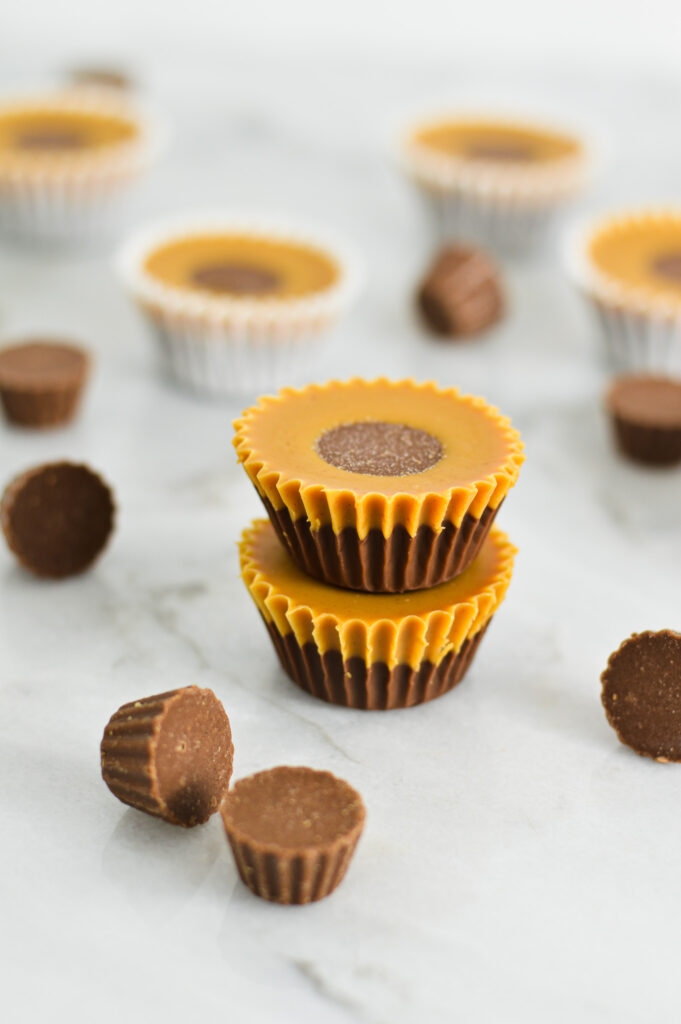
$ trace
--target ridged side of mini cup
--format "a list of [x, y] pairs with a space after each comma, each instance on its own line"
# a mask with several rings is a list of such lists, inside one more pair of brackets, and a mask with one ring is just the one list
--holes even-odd
[[274, 903], [286, 905], [302, 905], [321, 900], [331, 894], [344, 878], [360, 837], [364, 821], [360, 823], [353, 832], [326, 846], [301, 852], [297, 851], [289, 853], [281, 848], [269, 849], [261, 844], [251, 842], [236, 834], [223, 816], [224, 827], [241, 879], [253, 894]]
[[171, 691], [166, 693], [146, 698], [123, 705], [111, 718], [107, 724], [101, 744], [101, 766], [103, 779], [113, 794], [124, 803], [150, 814], [172, 821], [158, 791], [158, 781], [153, 773], [153, 754], [162, 717], [169, 701], [178, 691]]
[[48, 391], [22, 390], [6, 385], [0, 389], [0, 400], [7, 419], [14, 424], [26, 427], [49, 428], [66, 424], [74, 418], [79, 405], [85, 381], [84, 377], [77, 382], [60, 388], [55, 388]]
[[660, 467], [676, 465], [681, 462], [681, 428], [662, 428], [633, 422], [611, 413], [612, 424], [618, 448], [624, 456], [637, 463]]

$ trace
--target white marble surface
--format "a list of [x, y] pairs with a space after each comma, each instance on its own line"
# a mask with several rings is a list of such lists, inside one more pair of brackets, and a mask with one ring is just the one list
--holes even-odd
[[[272, 64], [260, 69], [243, 60], [221, 67], [157, 67], [150, 79], [177, 122], [175, 145], [144, 196], [146, 212], [169, 212], [201, 199], [322, 217], [345, 231], [365, 253], [370, 278], [363, 301], [330, 343], [323, 375], [412, 374], [483, 394], [512, 416], [527, 442], [527, 463], [499, 519], [521, 550], [509, 595], [463, 685], [442, 700], [404, 712], [367, 714], [326, 706], [299, 692], [281, 672], [237, 571], [236, 538], [260, 505], [232, 455], [230, 419], [240, 406], [202, 404], [159, 381], [144, 330], [113, 279], [106, 245], [83, 254], [0, 250], [1, 335], [41, 329], [80, 336], [97, 352], [97, 372], [79, 423], [61, 432], [38, 435], [0, 428], [1, 481], [27, 466], [61, 456], [89, 461], [114, 484], [120, 509], [114, 542], [92, 573], [69, 582], [46, 585], [27, 576], [0, 549], [0, 850], [2, 1018], [9, 1022], [231, 1020], [258, 1023], [591, 1022], [671, 1019], [678, 1002], [681, 815], [679, 768], [641, 760], [618, 743], [599, 706], [599, 675], [611, 650], [631, 631], [679, 625], [681, 475], [633, 470], [615, 458], [598, 406], [603, 382], [592, 325], [554, 261], [510, 270], [511, 309], [507, 321], [484, 341], [450, 348], [428, 341], [410, 315], [409, 293], [429, 246], [419, 208], [385, 160], [377, 136], [400, 105], [436, 91], [460, 94], [510, 81], [483, 69]], [[368, 808], [368, 825], [345, 883], [329, 900], [300, 910], [258, 902], [239, 882], [217, 819], [188, 833], [123, 808], [100, 779], [98, 745], [106, 718], [125, 700], [190, 683], [213, 687], [230, 712], [236, 747], [236, 776], [285, 761], [329, 768], [360, 788]], [[514, 75], [513, 88], [605, 125], [615, 155], [592, 204], [675, 196], [681, 162], [675, 127], [681, 90], [670, 82], [588, 78], [545, 70]]]

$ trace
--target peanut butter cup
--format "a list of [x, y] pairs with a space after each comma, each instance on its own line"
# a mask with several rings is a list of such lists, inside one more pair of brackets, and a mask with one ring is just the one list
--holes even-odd
[[232, 771], [233, 747], [229, 719], [221, 703], [211, 690], [190, 686], [124, 704], [108, 721], [101, 744], [101, 766], [103, 779], [113, 794], [124, 803], [171, 823], [189, 828], [205, 822], [217, 811], [229, 785]]
[[421, 589], [452, 579], [466, 568], [475, 557], [508, 490], [515, 484], [523, 458], [520, 437], [507, 420], [481, 399], [462, 395], [455, 389], [442, 390], [428, 383], [353, 380], [281, 391], [277, 396], [264, 397], [235, 423], [237, 454], [258, 492], [283, 545], [304, 572], [333, 585], [363, 591], [393, 593]]
[[459, 246], [451, 246], [442, 250], [429, 269], [424, 280], [417, 293], [417, 304], [425, 321], [432, 331], [442, 336], [459, 337], [471, 336], [483, 331], [499, 320], [503, 311], [503, 295], [498, 271], [492, 259], [479, 249]]
[[241, 879], [255, 895], [280, 904], [305, 904], [327, 897], [344, 878], [364, 825], [365, 809], [360, 794], [346, 782], [327, 772], [304, 767], [280, 766], [237, 781], [222, 804], [221, 813], [225, 830]]
[[636, 462], [659, 466], [671, 466], [681, 462], [681, 381], [667, 377], [644, 374], [631, 374], [615, 378], [606, 396], [606, 405], [612, 421], [616, 442], [621, 453]]
[[611, 655], [602, 677], [602, 700], [608, 720], [617, 733], [620, 740], [639, 754], [664, 762], [681, 762], [681, 634], [669, 629], [656, 632], [647, 631], [630, 637]]
[[291, 559], [280, 543], [271, 523], [261, 519], [244, 532], [240, 547], [242, 577], [263, 619], [283, 669], [297, 685], [314, 696], [331, 703], [366, 710], [383, 710], [406, 707], [435, 699], [454, 687], [464, 677], [491, 619], [504, 598], [510, 582], [515, 551], [505, 535], [494, 526], [473, 563], [455, 579], [431, 588], [406, 594], [362, 593], [330, 586], [305, 574]]
[[57, 579], [77, 574], [89, 568], [103, 550], [113, 529], [115, 508], [112, 493], [102, 478], [84, 465], [59, 462], [39, 466], [23, 473], [7, 486], [0, 504], [0, 520], [8, 545], [22, 566], [38, 576]]
[[76, 413], [89, 369], [90, 359], [80, 347], [54, 340], [34, 339], [0, 349], [0, 400], [9, 421], [21, 426], [48, 428], [62, 425], [71, 421]]

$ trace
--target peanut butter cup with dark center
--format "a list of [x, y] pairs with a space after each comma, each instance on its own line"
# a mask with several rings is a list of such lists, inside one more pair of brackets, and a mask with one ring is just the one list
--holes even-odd
[[516, 481], [523, 455], [520, 439], [507, 420], [481, 399], [411, 381], [355, 380], [281, 391], [276, 397], [266, 396], [235, 423], [237, 454], [258, 492], [282, 543], [298, 566], [309, 575], [336, 586], [371, 592], [397, 593], [433, 586], [459, 575], [475, 557], [506, 494]]

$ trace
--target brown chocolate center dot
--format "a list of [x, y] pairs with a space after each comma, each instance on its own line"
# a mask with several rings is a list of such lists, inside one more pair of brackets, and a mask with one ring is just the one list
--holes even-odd
[[675, 251], [663, 254], [655, 259], [652, 264], [652, 268], [654, 273], [675, 283], [681, 283], [681, 251]]
[[61, 131], [56, 130], [30, 131], [19, 135], [16, 141], [18, 146], [23, 149], [37, 150], [68, 149], [77, 149], [87, 144], [85, 138], [78, 132], [65, 130]]
[[279, 283], [278, 275], [266, 269], [255, 265], [232, 263], [217, 263], [203, 265], [195, 269], [192, 275], [193, 284], [217, 293], [233, 293], [241, 295], [260, 295], [274, 291]]
[[467, 153], [470, 158], [482, 160], [517, 161], [527, 161], [532, 159], [533, 151], [529, 146], [516, 143], [487, 143], [482, 142], [471, 144], [468, 148]]
[[365, 475], [386, 476], [405, 476], [423, 472], [438, 463], [444, 454], [442, 445], [436, 437], [425, 430], [414, 428], [404, 424], [379, 421], [363, 421], [339, 425], [324, 432], [317, 440], [315, 446], [317, 452], [324, 461], [342, 470]]

